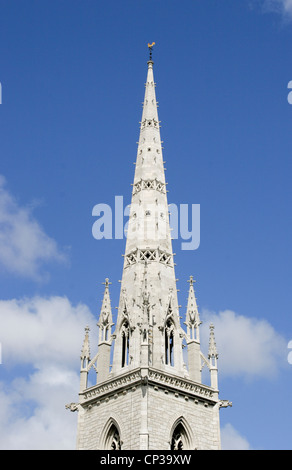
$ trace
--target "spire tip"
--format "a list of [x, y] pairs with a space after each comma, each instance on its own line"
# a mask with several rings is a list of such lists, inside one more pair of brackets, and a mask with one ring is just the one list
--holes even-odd
[[152, 44], [148, 43], [149, 53], [149, 62], [152, 62], [152, 57], [153, 47], [155, 44], [155, 42], [152, 42]]

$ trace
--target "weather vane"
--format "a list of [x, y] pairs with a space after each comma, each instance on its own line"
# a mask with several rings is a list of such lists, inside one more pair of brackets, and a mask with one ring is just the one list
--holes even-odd
[[149, 53], [149, 60], [152, 61], [152, 53], [153, 47], [155, 44], [155, 42], [151, 43], [153, 44], [148, 43]]

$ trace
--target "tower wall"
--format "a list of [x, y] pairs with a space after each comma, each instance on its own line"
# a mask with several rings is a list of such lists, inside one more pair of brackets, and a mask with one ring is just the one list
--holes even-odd
[[190, 449], [207, 450], [216, 450], [220, 449], [220, 438], [217, 427], [213, 425], [219, 418], [219, 413], [217, 409], [214, 405], [202, 400], [198, 400], [197, 397], [189, 397], [180, 393], [161, 389], [156, 387], [151, 387], [149, 390], [149, 444], [149, 450], [157, 450], [170, 449], [171, 442], [171, 437], [176, 424], [181, 421], [190, 437]]
[[106, 444], [111, 422], [115, 425], [119, 433], [122, 450], [170, 450], [173, 435], [177, 425], [181, 424], [185, 433], [184, 450], [215, 450], [220, 449], [219, 414], [218, 402], [211, 388], [197, 384], [185, 379], [180, 379], [158, 371], [145, 369], [145, 374], [144, 378], [138, 370], [126, 374], [120, 379], [109, 380], [103, 384], [88, 389], [81, 394], [81, 400], [82, 406], [79, 410], [79, 422], [77, 448], [86, 450], [109, 449]]
[[125, 450], [139, 449], [139, 434], [141, 414], [140, 412], [141, 404], [141, 388], [134, 387], [123, 393], [113, 394], [112, 396], [103, 398], [91, 406], [87, 406], [79, 411], [79, 426], [77, 440], [77, 448], [80, 450], [99, 450], [104, 449], [103, 442], [106, 438], [106, 429], [111, 419], [118, 425], [122, 442], [122, 449]]

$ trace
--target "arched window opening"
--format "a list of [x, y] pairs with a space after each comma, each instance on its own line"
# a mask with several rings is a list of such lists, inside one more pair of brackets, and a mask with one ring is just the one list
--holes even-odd
[[130, 331], [128, 322], [127, 321], [123, 324], [122, 329], [122, 367], [124, 367], [128, 365], [129, 363], [129, 331]]
[[174, 326], [170, 319], [169, 321], [168, 319], [165, 329], [165, 363], [172, 366], [174, 365]]
[[171, 450], [183, 450], [187, 448], [187, 438], [185, 430], [182, 424], [180, 422], [176, 427], [173, 433], [171, 441]]
[[112, 450], [121, 450], [121, 441], [119, 432], [117, 428], [114, 424], [112, 424], [109, 430], [105, 443], [105, 449]]
[[105, 329], [104, 337], [105, 341], [108, 341], [108, 325]]
[[199, 323], [197, 322], [195, 314], [193, 312], [189, 312], [189, 321], [187, 327], [188, 329], [188, 333], [190, 337], [190, 339], [194, 340], [199, 341], [199, 331], [198, 326], [200, 325], [200, 321]]

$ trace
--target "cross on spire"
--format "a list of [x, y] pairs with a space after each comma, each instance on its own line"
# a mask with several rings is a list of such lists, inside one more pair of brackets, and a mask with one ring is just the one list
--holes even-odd
[[196, 280], [194, 280], [192, 275], [191, 275], [189, 280], [187, 282], [191, 283], [190, 284], [191, 287], [195, 281], [196, 283]]
[[107, 287], [111, 284], [113, 283], [109, 282], [109, 278], [107, 278], [106, 277], [105, 282], [101, 283]]

